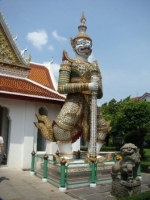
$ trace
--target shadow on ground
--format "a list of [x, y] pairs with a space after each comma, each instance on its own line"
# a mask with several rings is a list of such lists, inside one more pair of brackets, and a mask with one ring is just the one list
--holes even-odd
[[[4, 177], [0, 177], [0, 182], [4, 181], [5, 180], [11, 180], [8, 178]], [[0, 200], [1, 200], [1, 199], [0, 198]]]

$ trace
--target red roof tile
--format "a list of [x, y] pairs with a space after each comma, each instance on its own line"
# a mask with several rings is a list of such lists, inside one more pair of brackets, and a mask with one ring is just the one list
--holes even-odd
[[29, 72], [28, 78], [36, 82], [45, 86], [54, 90], [55, 90], [52, 80], [50, 76], [49, 71], [46, 67], [42, 66], [43, 65], [35, 64], [31, 63], [30, 65], [31, 69], [30, 74]]
[[24, 95], [36, 96], [42, 99], [42, 97], [49, 98], [47, 99], [52, 99], [58, 101], [63, 101], [65, 100], [64, 96], [61, 95], [57, 92], [53, 90], [49, 89], [45, 87], [45, 88], [27, 79], [16, 78], [12, 77], [0, 76], [0, 92], [2, 93], [6, 92], [11, 93], [17, 93], [21, 95], [21, 96]]
[[130, 99], [134, 100], [138, 100], [142, 97], [140, 95], [139, 97], [134, 97]]

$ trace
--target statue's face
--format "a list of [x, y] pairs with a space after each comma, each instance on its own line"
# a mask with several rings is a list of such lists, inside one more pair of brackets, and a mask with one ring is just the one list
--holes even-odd
[[135, 151], [136, 153], [136, 147], [133, 146], [133, 148], [131, 145], [129, 146], [128, 147], [126, 143], [126, 146], [123, 148], [121, 148], [122, 155], [130, 155], [134, 154]]
[[90, 40], [84, 39], [77, 39], [75, 42], [75, 49], [77, 54], [83, 57], [88, 58], [92, 52], [92, 42]]

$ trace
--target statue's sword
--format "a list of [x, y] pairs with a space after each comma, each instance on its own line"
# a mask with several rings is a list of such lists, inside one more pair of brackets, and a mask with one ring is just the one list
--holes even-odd
[[[91, 102], [91, 117], [90, 132], [90, 143], [89, 156], [92, 157], [97, 157], [96, 147], [97, 133], [97, 90], [93, 90], [95, 91], [92, 91]], [[95, 82], [99, 81], [99, 77], [97, 77], [97, 70], [93, 70], [93, 72], [91, 78], [91, 82]]]

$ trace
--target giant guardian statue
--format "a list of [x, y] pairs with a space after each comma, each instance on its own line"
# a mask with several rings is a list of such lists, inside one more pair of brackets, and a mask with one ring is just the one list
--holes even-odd
[[[78, 27], [79, 33], [72, 39], [71, 37], [71, 45], [75, 54], [75, 58], [70, 58], [67, 52], [63, 50], [62, 64], [61, 62], [59, 73], [58, 88], [58, 92], [62, 94], [67, 94], [65, 102], [56, 119], [52, 123], [47, 116], [43, 116], [36, 114], [37, 118], [40, 122], [35, 122], [36, 127], [38, 128], [46, 139], [50, 141], [57, 142], [60, 154], [67, 158], [72, 158], [72, 145], [81, 135], [86, 143], [89, 144], [90, 138], [91, 112], [91, 108], [92, 92], [96, 91], [98, 99], [102, 98], [103, 94], [102, 85], [102, 78], [100, 70], [97, 61], [90, 63], [88, 59], [92, 52], [92, 40], [86, 33], [87, 28], [85, 24], [86, 20], [83, 12], [81, 19], [81, 23]], [[110, 122], [105, 120], [99, 110], [96, 115], [97, 124], [96, 143], [96, 151], [99, 152], [107, 134], [110, 130]], [[91, 81], [93, 73], [97, 78]]]

